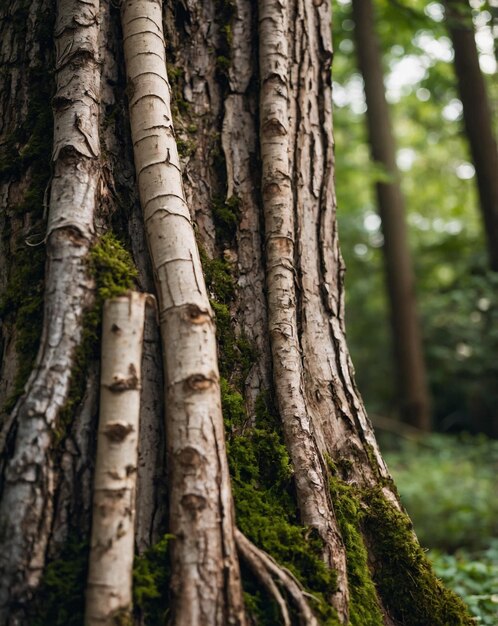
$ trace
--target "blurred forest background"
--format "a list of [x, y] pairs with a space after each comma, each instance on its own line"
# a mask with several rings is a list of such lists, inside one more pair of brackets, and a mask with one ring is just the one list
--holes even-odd
[[[367, 45], [358, 20], [371, 0], [334, 0], [334, 91], [337, 189], [341, 247], [346, 263], [346, 318], [348, 341], [357, 374], [357, 382], [379, 436], [380, 443], [422, 544], [429, 549], [439, 577], [464, 597], [480, 624], [498, 625], [498, 402], [498, 273], [493, 263], [493, 235], [489, 217], [483, 221], [483, 208], [498, 217], [498, 168], [487, 183], [483, 174], [477, 183], [479, 167], [498, 163], [498, 156], [478, 151], [493, 149], [492, 135], [496, 136], [498, 117], [498, 1], [449, 0], [444, 4], [419, 0], [373, 0], [371, 20], [366, 19], [379, 46], [385, 94], [395, 147], [395, 170], [384, 164], [371, 144], [381, 120], [376, 118], [368, 131], [364, 82], [358, 61], [358, 46]], [[389, 211], [405, 217], [408, 257], [414, 269], [416, 302], [408, 313], [419, 326], [422, 376], [418, 391], [427, 403], [427, 418], [405, 411], [407, 389], [419, 374], [399, 376], [408, 355], [400, 353], [398, 337], [406, 320], [396, 321], [398, 303], [386, 286], [386, 267], [399, 276], [401, 265], [385, 254], [385, 238], [394, 237], [387, 222]], [[479, 75], [462, 79], [471, 89], [464, 115], [465, 98], [454, 68], [458, 31], [463, 29], [476, 43]], [[478, 127], [473, 148], [469, 140], [469, 125], [482, 122], [481, 105], [484, 98], [474, 81], [484, 80], [494, 130]], [[383, 186], [395, 185], [399, 171], [401, 207], [378, 209]], [[375, 56], [367, 50], [365, 64]]]

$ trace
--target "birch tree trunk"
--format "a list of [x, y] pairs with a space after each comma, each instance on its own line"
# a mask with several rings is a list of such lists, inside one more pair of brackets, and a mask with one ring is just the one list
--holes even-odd
[[173, 619], [176, 624], [190, 626], [209, 624], [244, 624], [241, 584], [234, 538], [234, 520], [222, 419], [214, 321], [205, 285], [191, 218], [184, 196], [180, 166], [172, 121], [169, 86], [165, 64], [161, 3], [153, 0], [125, 0], [122, 6], [122, 22], [129, 98], [130, 120], [140, 198], [156, 281], [165, 370], [166, 412], [170, 498], [170, 530], [175, 536], [172, 551], [172, 567]]
[[[324, 1], [289, 0], [256, 4], [247, 0], [185, 0], [161, 4], [156, 0], [128, 0], [119, 8], [107, 0], [94, 3], [60, 0], [56, 33], [49, 24], [55, 10], [47, 0], [0, 6], [2, 49], [0, 142], [6, 153], [0, 164], [1, 200], [0, 278], [2, 322], [2, 401], [11, 397], [2, 412], [4, 438], [1, 504], [2, 624], [69, 626], [83, 621], [96, 424], [96, 355], [101, 340], [97, 324], [102, 301], [135, 284], [142, 292], [157, 291], [161, 345], [154, 320], [147, 316], [139, 446], [135, 577], [135, 624], [243, 624], [459, 625], [471, 623], [463, 604], [437, 581], [401, 507], [354, 383], [344, 332], [343, 267], [336, 228], [331, 100], [330, 6]], [[70, 184], [52, 186], [51, 208], [59, 197], [78, 212], [50, 213], [48, 246], [28, 247], [44, 237], [43, 197], [48, 177], [37, 176], [36, 163], [48, 164], [33, 148], [33, 138], [48, 136], [34, 124], [30, 68], [35, 65], [44, 82], [55, 68], [49, 51], [53, 38], [73, 37], [59, 48], [56, 75], [60, 91], [91, 75], [93, 81], [54, 99], [57, 161], [73, 166]], [[56, 359], [45, 388], [54, 407], [26, 417], [20, 409], [43, 369], [39, 358], [22, 399], [23, 324], [35, 325], [29, 261], [16, 273], [14, 253], [48, 260], [46, 279], [37, 283], [45, 296], [46, 328], [54, 323], [70, 345], [50, 342], [45, 328], [39, 352], [64, 350], [67, 368]], [[28, 462], [31, 500], [16, 500], [11, 474], [19, 460]], [[67, 249], [73, 264], [49, 260], [55, 235], [72, 243]], [[41, 444], [19, 438], [24, 427], [41, 422], [43, 453], [32, 459]], [[64, 296], [52, 286], [52, 265], [63, 275]], [[60, 77], [73, 53], [72, 72], [66, 83]], [[73, 40], [88, 32], [83, 53]], [[166, 437], [161, 425], [163, 396], [166, 407]], [[164, 448], [168, 453], [167, 469], [161, 461]], [[162, 351], [165, 387], [161, 388]]]
[[98, 104], [100, 75], [98, 61], [98, 1], [59, 0], [54, 32], [56, 51], [56, 92], [53, 99], [54, 131], [50, 201], [46, 231], [46, 262], [44, 324], [37, 358], [23, 394], [2, 426], [2, 452], [9, 440], [13, 452], [3, 468], [3, 487], [0, 508], [0, 534], [4, 541], [0, 559], [0, 621], [5, 620], [7, 606], [15, 599], [29, 600], [40, 579], [52, 521], [55, 484], [51, 442], [59, 412], [67, 399], [74, 353], [81, 339], [83, 313], [92, 296], [92, 280], [87, 274], [85, 262], [94, 231], [93, 217], [100, 174], [98, 157], [100, 153], [98, 119]]
[[94, 486], [94, 496], [88, 582], [86, 592], [85, 624], [89, 626], [115, 624], [117, 619], [130, 618], [132, 599], [132, 571], [134, 552], [135, 505], [141, 380], [141, 363], [146, 295], [132, 292], [125, 296], [106, 301], [103, 314], [100, 411]]

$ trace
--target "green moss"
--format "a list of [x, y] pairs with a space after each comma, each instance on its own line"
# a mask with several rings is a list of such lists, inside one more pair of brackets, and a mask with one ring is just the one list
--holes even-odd
[[211, 297], [219, 303], [227, 305], [232, 301], [235, 295], [235, 287], [231, 272], [231, 265], [224, 259], [210, 259], [202, 248], [199, 246], [200, 256], [207, 287]]
[[84, 619], [84, 607], [85, 599], [84, 592], [87, 578], [88, 558], [88, 542], [73, 535], [67, 542], [59, 558], [51, 562], [46, 566], [37, 596], [32, 608], [34, 615], [30, 622], [30, 626], [82, 626]]
[[216, 0], [216, 10], [217, 22], [219, 26], [219, 33], [216, 51], [217, 53], [216, 62], [219, 78], [223, 81], [227, 81], [228, 71], [231, 65], [231, 51], [233, 40], [232, 28], [231, 24], [236, 12], [236, 6], [234, 2], [230, 0]]
[[212, 204], [212, 213], [216, 231], [217, 242], [222, 245], [233, 243], [235, 238], [240, 214], [240, 199], [236, 196], [232, 196], [228, 199], [218, 196], [214, 196]]
[[[473, 623], [463, 602], [452, 592], [444, 588], [435, 575], [425, 553], [415, 538], [409, 518], [386, 500], [381, 487], [372, 490], [360, 490], [355, 486], [346, 484], [338, 477], [336, 465], [329, 461], [331, 492], [338, 521], [346, 548], [348, 577], [350, 593], [350, 622], [352, 626], [381, 626], [383, 621], [377, 597], [381, 597], [382, 603], [397, 622], [406, 626], [465, 626]], [[370, 566], [364, 536], [367, 540], [370, 553]]]
[[354, 488], [345, 484], [337, 478], [334, 465], [329, 463], [332, 475], [330, 482], [331, 493], [337, 519], [346, 550], [348, 583], [350, 594], [350, 613], [349, 618], [351, 626], [382, 626], [384, 622], [378, 601], [376, 589], [368, 565], [368, 555], [360, 529], [362, 511], [359, 499]]
[[[330, 607], [329, 600], [336, 587], [336, 573], [328, 569], [321, 559], [322, 543], [315, 533], [299, 524], [293, 489], [291, 463], [279, 429], [278, 420], [268, 397], [262, 395], [258, 398], [256, 424], [242, 433], [230, 436], [228, 442], [228, 455], [234, 495], [237, 523], [239, 528], [250, 540], [273, 556], [278, 562], [293, 572], [316, 599], [312, 604], [322, 624], [334, 625], [338, 623], [334, 610]], [[278, 609], [245, 569], [244, 584], [248, 608], [259, 625], [279, 624]], [[240, 404], [236, 404], [236, 420], [239, 425], [245, 422]], [[233, 408], [226, 408], [226, 395], [223, 401], [224, 409], [229, 415], [233, 415]]]
[[171, 573], [170, 569], [169, 548], [173, 535], [167, 534], [141, 556], [135, 557], [133, 571], [133, 602], [135, 614], [143, 619], [147, 626], [162, 626], [166, 623], [169, 611], [169, 590]]
[[33, 366], [39, 346], [43, 315], [43, 288], [45, 253], [42, 247], [30, 248], [26, 246], [25, 242], [21, 239], [18, 244], [18, 249], [5, 291], [0, 301], [0, 317], [4, 320], [8, 319], [16, 324], [17, 331], [15, 348], [19, 358], [19, 364], [15, 376], [13, 389], [3, 408], [5, 412], [9, 413], [22, 393]]
[[77, 408], [81, 402], [86, 389], [89, 363], [99, 359], [101, 318], [103, 305], [106, 299], [116, 297], [133, 288], [137, 272], [130, 254], [119, 241], [111, 231], [101, 237], [91, 248], [89, 256], [89, 271], [95, 280], [95, 301], [92, 309], [85, 313], [83, 324], [82, 340], [76, 349], [68, 398], [59, 415], [58, 424], [55, 433], [56, 441], [63, 438]]
[[414, 536], [411, 522], [407, 516], [393, 507], [378, 488], [364, 495], [366, 505], [362, 517], [362, 522], [374, 560], [374, 580], [384, 604], [396, 620], [407, 626], [464, 626], [474, 624], [463, 601], [451, 591], [447, 590], [437, 578], [425, 553]]
[[211, 305], [215, 314], [219, 354], [219, 361], [220, 373], [234, 388], [242, 390], [246, 378], [256, 358], [256, 353], [251, 343], [244, 334], [237, 334], [232, 318], [230, 306], [235, 296], [235, 286], [230, 263], [224, 259], [209, 259], [203, 248], [199, 247], [200, 255], [207, 287], [210, 297]]
[[196, 148], [196, 144], [193, 140], [177, 138], [176, 142], [179, 156], [182, 158], [188, 158], [194, 154]]

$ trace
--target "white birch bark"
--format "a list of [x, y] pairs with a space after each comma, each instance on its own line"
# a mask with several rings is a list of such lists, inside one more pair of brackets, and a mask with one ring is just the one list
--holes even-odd
[[296, 236], [295, 207], [297, 190], [293, 186], [291, 156], [294, 146], [291, 142], [291, 131], [295, 130], [296, 120], [289, 94], [290, 53], [288, 48], [289, 26], [288, 2], [259, 0], [259, 53], [261, 86], [260, 91], [260, 141], [262, 165], [262, 194], [265, 222], [268, 295], [268, 317], [277, 403], [283, 424], [284, 434], [295, 472], [296, 491], [302, 522], [317, 529], [324, 542], [324, 557], [329, 566], [338, 572], [338, 592], [334, 598], [334, 604], [341, 616], [347, 617], [348, 598], [344, 549], [331, 504], [326, 471], [322, 455], [325, 450], [321, 431], [313, 422], [304, 392], [305, 386], [302, 363], [303, 357], [297, 318], [295, 272]]
[[102, 344], [99, 423], [94, 488], [92, 528], [86, 600], [85, 626], [114, 626], [118, 617], [131, 616], [132, 592], [132, 571], [134, 551], [134, 532], [141, 380], [141, 365], [146, 294], [132, 292], [124, 296], [107, 301], [104, 306], [102, 330]]
[[46, 238], [47, 261], [44, 320], [40, 350], [24, 395], [18, 403], [3, 433], [0, 444], [3, 449], [7, 436], [15, 437], [14, 454], [5, 467], [4, 488], [0, 510], [0, 534], [2, 542], [0, 553], [0, 624], [6, 623], [9, 605], [22, 598], [27, 598], [38, 583], [45, 560], [45, 550], [52, 522], [55, 479], [50, 452], [52, 433], [59, 411], [67, 399], [74, 351], [80, 340], [82, 314], [91, 297], [92, 280], [87, 275], [85, 260], [93, 235], [93, 217], [99, 178], [98, 96], [100, 79], [98, 59], [98, 0], [58, 0], [55, 31], [57, 91], [54, 98], [54, 125], [53, 176]]
[[166, 72], [161, 3], [155, 0], [128, 0], [122, 4], [122, 19], [132, 136], [140, 196], [157, 285], [165, 370], [167, 436], [170, 495], [170, 531], [176, 536], [172, 546], [172, 565], [173, 623], [179, 626], [243, 624], [244, 620], [239, 570], [234, 539], [234, 520], [221, 411], [215, 330], [190, 215], [185, 200], [170, 107], [170, 90]]

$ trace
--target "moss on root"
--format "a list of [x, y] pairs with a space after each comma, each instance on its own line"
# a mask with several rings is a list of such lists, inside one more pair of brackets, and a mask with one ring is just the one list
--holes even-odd
[[[292, 571], [314, 598], [311, 602], [321, 624], [332, 626], [338, 625], [336, 614], [329, 604], [330, 598], [336, 588], [336, 574], [325, 565], [321, 558], [323, 545], [320, 539], [314, 532], [300, 524], [293, 490], [291, 462], [282, 438], [276, 413], [268, 396], [262, 394], [257, 400], [256, 425], [246, 428], [247, 417], [242, 408], [242, 400], [233, 389], [222, 394], [223, 414], [229, 418], [228, 426], [233, 432], [227, 443], [229, 461], [238, 527], [251, 541], [274, 557], [278, 563]], [[279, 609], [244, 567], [243, 578], [247, 609], [259, 626], [280, 624]]]
[[362, 512], [361, 503], [354, 488], [342, 482], [337, 476], [334, 464], [329, 461], [329, 468], [331, 473], [330, 484], [331, 494], [337, 519], [346, 550], [347, 575], [350, 595], [349, 620], [351, 626], [382, 626], [384, 622], [378, 600], [377, 593], [368, 565], [368, 555], [360, 529]]
[[362, 523], [373, 557], [373, 577], [384, 604], [392, 616], [402, 624], [408, 626], [469, 626], [475, 623], [462, 600], [438, 580], [426, 555], [413, 534], [412, 524], [407, 515], [401, 512], [388, 502], [379, 488], [365, 494], [364, 499], [366, 505], [362, 518]]
[[[412, 525], [407, 515], [396, 508], [385, 498], [381, 487], [361, 490], [339, 479], [335, 464], [329, 461], [331, 493], [338, 521], [346, 549], [348, 578], [350, 593], [350, 626], [381, 626], [384, 622], [378, 599], [396, 622], [405, 626], [469, 626], [474, 623], [461, 599], [442, 585], [435, 575], [427, 556], [414, 535]], [[369, 556], [365, 543], [365, 539], [368, 546]]]

